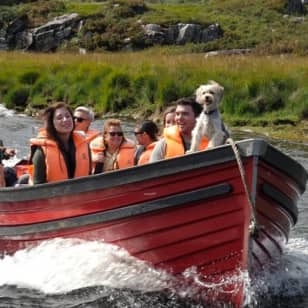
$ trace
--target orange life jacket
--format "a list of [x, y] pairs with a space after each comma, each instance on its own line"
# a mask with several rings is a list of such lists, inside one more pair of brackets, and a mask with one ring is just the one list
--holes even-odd
[[100, 133], [100, 132], [96, 130], [91, 130], [91, 129], [86, 132], [79, 130], [75, 130], [75, 132], [80, 133], [78, 134], [82, 135], [86, 138], [87, 142], [90, 142], [97, 137]]
[[[121, 169], [130, 167], [134, 166], [134, 160], [135, 146], [133, 142], [126, 140], [120, 145], [120, 146], [116, 159], [114, 169]], [[105, 151], [105, 147], [102, 136], [99, 136], [93, 140], [90, 144], [91, 155], [96, 153]]]
[[151, 155], [152, 152], [157, 142], [157, 141], [150, 144], [145, 148], [144, 152], [142, 152], [138, 161], [137, 165], [141, 165], [149, 163]]
[[[181, 135], [180, 134], [179, 128], [176, 126], [172, 126], [164, 129], [164, 135], [166, 143], [166, 151], [165, 158], [168, 158], [183, 155], [185, 154], [185, 150]], [[208, 140], [206, 137], [202, 137], [202, 138], [201, 142], [199, 146], [199, 150], [203, 150], [207, 148], [208, 144]]]
[[[46, 170], [46, 174], [47, 182], [59, 181], [68, 179], [68, 176], [66, 164], [62, 154], [58, 147], [57, 143], [51, 139], [43, 138], [32, 138], [30, 140], [31, 146], [40, 146], [44, 152], [45, 158]], [[77, 133], [73, 132], [73, 141], [75, 145], [76, 151], [75, 150], [76, 165], [74, 177], [86, 176], [90, 174], [89, 165], [90, 167], [90, 161], [88, 145], [86, 138]], [[43, 132], [40, 136], [44, 136]]]
[[90, 142], [97, 137], [100, 133], [99, 131], [90, 129], [86, 132], [86, 139], [89, 143]]

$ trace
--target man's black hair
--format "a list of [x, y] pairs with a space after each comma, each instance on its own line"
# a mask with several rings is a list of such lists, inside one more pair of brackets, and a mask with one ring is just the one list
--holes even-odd
[[196, 118], [199, 116], [202, 111], [202, 106], [198, 103], [196, 101], [194, 97], [185, 97], [178, 99], [175, 103], [176, 105], [189, 106], [187, 105], [191, 106]]

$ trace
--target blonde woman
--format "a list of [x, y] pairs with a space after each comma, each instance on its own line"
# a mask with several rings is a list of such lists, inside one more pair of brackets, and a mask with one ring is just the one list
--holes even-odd
[[117, 119], [109, 119], [104, 123], [102, 135], [94, 139], [90, 144], [92, 159], [94, 166], [94, 172], [95, 174], [103, 172], [126, 168], [134, 166], [134, 155], [136, 147], [134, 143], [127, 139], [124, 135], [121, 124], [121, 121]]

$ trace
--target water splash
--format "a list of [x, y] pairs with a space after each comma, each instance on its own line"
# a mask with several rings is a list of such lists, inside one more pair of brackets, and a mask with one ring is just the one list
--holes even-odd
[[117, 288], [127, 288], [137, 290], [156, 291], [167, 287], [168, 275], [163, 272], [157, 271], [145, 263], [131, 256], [124, 250], [112, 245], [99, 242], [88, 242], [75, 239], [54, 239], [43, 243], [35, 248], [18, 251], [12, 256], [7, 256], [0, 261], [0, 285], [17, 285], [21, 287], [36, 289], [46, 293], [64, 293], [76, 289], [93, 286], [105, 286]]
[[7, 109], [3, 104], [0, 104], [0, 117], [9, 117], [14, 115], [14, 111], [12, 110]]
[[[180, 302], [179, 296], [186, 301], [195, 300], [200, 303], [199, 308], [202, 302], [197, 294], [206, 282], [198, 276], [195, 268], [187, 269], [183, 274], [183, 278], [194, 282], [195, 287], [191, 284], [183, 284], [173, 289], [174, 279], [164, 272], [153, 269], [146, 263], [131, 256], [124, 250], [112, 245], [99, 242], [90, 242], [74, 239], [54, 239], [43, 243], [35, 248], [18, 251], [15, 255], [6, 257], [0, 261], [0, 287], [6, 295], [5, 285], [15, 285], [26, 290], [35, 289], [51, 296], [58, 296], [62, 294], [95, 287], [111, 288], [118, 291], [107, 292], [106, 289], [102, 289], [110, 298], [116, 294], [121, 295], [122, 301], [127, 298], [136, 299], [136, 294], [131, 292], [140, 292], [137, 297], [141, 300], [152, 297], [160, 301], [162, 297], [162, 290], [169, 290], [168, 296], [163, 299], [169, 303], [173, 301]], [[262, 270], [250, 284], [247, 273], [243, 272], [238, 275], [227, 277], [223, 281], [210, 283], [206, 283], [206, 287], [217, 291], [225, 283], [240, 281], [245, 281], [245, 302], [248, 307], [291, 307], [304, 307], [301, 303], [295, 304], [303, 298], [308, 290], [308, 250], [307, 239], [291, 239], [281, 260], [267, 269]], [[141, 295], [156, 291], [158, 295]], [[228, 307], [226, 305], [220, 306], [218, 302], [216, 307]]]
[[287, 246], [284, 254], [281, 259], [262, 271], [253, 279], [249, 293], [251, 297], [251, 303], [252, 307], [290, 307], [290, 303], [294, 307], [304, 307], [301, 302], [308, 290], [308, 247], [307, 240], [299, 238], [295, 238], [290, 240]]

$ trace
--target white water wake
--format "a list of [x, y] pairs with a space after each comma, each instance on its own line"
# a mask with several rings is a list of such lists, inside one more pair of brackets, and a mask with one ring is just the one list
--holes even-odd
[[279, 298], [283, 304], [283, 299], [297, 299], [301, 297], [305, 297], [308, 289], [308, 242], [306, 239], [298, 238], [294, 238], [289, 241], [284, 254], [280, 260], [269, 268], [259, 273], [258, 277], [252, 284], [252, 288], [249, 290], [252, 306], [258, 306], [259, 308], [260, 301], [267, 302], [271, 300]]
[[0, 104], [0, 117], [8, 117], [13, 116], [15, 112], [12, 110], [7, 109], [3, 104]]
[[[112, 245], [99, 242], [90, 242], [74, 239], [55, 239], [44, 242], [35, 248], [18, 251], [14, 256], [7, 256], [0, 261], [0, 286], [9, 285], [16, 285], [23, 288], [36, 289], [46, 294], [53, 294], [66, 293], [77, 289], [95, 286], [104, 286], [114, 288], [124, 288], [145, 292], [158, 291], [169, 288], [171, 279], [165, 272], [155, 270], [146, 263], [131, 256], [124, 250]], [[308, 289], [308, 242], [304, 239], [291, 239], [281, 260], [268, 269], [261, 272], [253, 283], [248, 287], [246, 299], [250, 307], [259, 307], [262, 301], [268, 302], [275, 298], [289, 298], [304, 297]], [[190, 297], [194, 292], [188, 287], [179, 294], [183, 297]]]
[[47, 241], [36, 247], [31, 249], [18, 251], [12, 256], [7, 256], [0, 261], [0, 286], [5, 285], [14, 285], [27, 288], [36, 289], [49, 294], [64, 293], [81, 288], [95, 286], [106, 286], [114, 288], [128, 288], [133, 290], [148, 291], [155, 291], [160, 290], [166, 287], [168, 278], [166, 274], [155, 270], [142, 261], [131, 256], [124, 250], [112, 245], [99, 242], [89, 242], [73, 239], [57, 239]]

